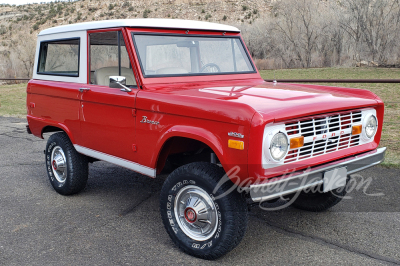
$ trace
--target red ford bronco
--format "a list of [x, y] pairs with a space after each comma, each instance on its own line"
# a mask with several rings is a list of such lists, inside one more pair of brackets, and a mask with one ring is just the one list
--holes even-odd
[[260, 76], [236, 27], [205, 22], [161, 19], [131, 19], [83, 23], [56, 27], [44, 30], [38, 36], [33, 78], [27, 85], [27, 108], [28, 132], [40, 137], [45, 133], [54, 132], [48, 140], [45, 152], [46, 167], [49, 179], [55, 190], [62, 195], [70, 195], [84, 190], [88, 177], [88, 163], [103, 160], [154, 178], [163, 171], [170, 173], [164, 183], [160, 197], [161, 216], [166, 230], [176, 245], [188, 254], [207, 259], [215, 259], [232, 250], [243, 239], [248, 219], [248, 203], [285, 199], [298, 208], [311, 211], [326, 210], [339, 202], [346, 192], [345, 187], [349, 175], [382, 162], [386, 148], [379, 148], [384, 112], [383, 102], [374, 94], [365, 90], [309, 85], [267, 83]]

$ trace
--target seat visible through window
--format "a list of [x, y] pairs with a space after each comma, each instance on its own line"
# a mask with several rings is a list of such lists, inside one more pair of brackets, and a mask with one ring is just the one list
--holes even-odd
[[[118, 67], [103, 67], [103, 68], [96, 69], [94, 74], [95, 78], [95, 84], [105, 86], [109, 86], [109, 77], [112, 76], [118, 76], [119, 74]], [[135, 78], [131, 69], [125, 67], [121, 67], [121, 76], [124, 76], [126, 79], [126, 85], [131, 86], [136, 86], [136, 83]]]
[[90, 80], [91, 84], [95, 84], [103, 86], [109, 86], [109, 80], [110, 76], [124, 76], [126, 79], [126, 86], [137, 86], [129, 58], [126, 46], [121, 31], [107, 31], [105, 32], [93, 33], [89, 34], [90, 50]]

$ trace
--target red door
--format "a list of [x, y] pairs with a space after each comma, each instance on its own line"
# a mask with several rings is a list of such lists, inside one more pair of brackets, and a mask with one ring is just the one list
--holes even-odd
[[116, 88], [110, 88], [105, 86], [91, 85], [86, 85], [87, 91], [81, 92], [81, 140], [82, 146], [91, 150], [131, 161], [135, 161], [135, 153], [134, 149], [135, 139], [135, 114], [134, 110], [135, 106], [135, 98], [138, 90], [133, 88], [131, 92], [124, 92]]
[[[108, 29], [104, 30], [97, 30], [88, 32], [88, 84], [83, 86], [81, 96], [80, 116], [81, 124], [81, 147], [77, 147], [78, 151], [92, 157], [107, 161], [130, 168], [135, 169], [135, 165], [129, 162], [135, 161], [135, 100], [137, 92], [136, 79], [134, 75], [128, 52], [130, 49], [126, 47], [124, 38], [123, 29]], [[126, 79], [126, 85], [132, 90], [129, 92], [122, 91], [118, 88], [109, 88], [109, 76], [124, 76]]]

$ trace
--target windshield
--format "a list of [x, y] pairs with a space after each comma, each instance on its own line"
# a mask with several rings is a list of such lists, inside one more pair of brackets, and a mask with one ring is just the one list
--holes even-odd
[[254, 68], [239, 37], [209, 37], [187, 36], [172, 36], [152, 35], [132, 34], [139, 57], [144, 77], [169, 76], [200, 75], [225, 74], [251, 73], [255, 72]]

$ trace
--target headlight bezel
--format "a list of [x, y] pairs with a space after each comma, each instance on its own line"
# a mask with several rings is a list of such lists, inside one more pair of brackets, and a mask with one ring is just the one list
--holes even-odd
[[[364, 125], [363, 129], [365, 132], [366, 138], [367, 136], [370, 140], [371, 139], [375, 136], [377, 131], [378, 123], [376, 116], [372, 114], [371, 114], [365, 118], [365, 127]], [[369, 127], [370, 120], [371, 118], [375, 121], [374, 130], [373, 134], [369, 135], [368, 136], [367, 129], [368, 125]]]
[[[269, 143], [269, 147], [268, 148], [271, 159], [275, 161], [276, 162], [282, 162], [286, 156], [289, 150], [290, 143], [289, 140], [288, 136], [284, 133], [280, 131], [273, 135]], [[273, 147], [272, 146], [275, 138], [279, 137], [277, 136], [282, 136], [285, 138], [286, 142], [287, 143], [281, 146], [286, 146], [286, 150], [282, 156], [278, 159], [273, 155], [272, 150]]]
[[284, 134], [288, 143], [288, 146], [290, 145], [289, 138], [287, 134], [286, 135], [285, 125], [283, 124], [272, 125], [270, 124], [265, 127], [262, 146], [262, 161], [263, 167], [264, 169], [271, 168], [275, 167], [284, 163], [284, 159], [287, 155], [289, 151], [289, 146], [285, 154], [282, 158], [282, 159], [278, 161], [274, 159], [271, 155], [270, 150], [271, 142], [273, 138], [276, 134], [280, 133]]
[[[367, 109], [362, 111], [362, 130], [360, 141], [360, 145], [363, 144], [369, 143], [373, 141], [378, 131], [379, 127], [379, 121], [377, 117], [377, 114], [375, 109]], [[371, 137], [367, 136], [366, 129], [367, 123], [371, 116], [372, 116], [375, 118], [376, 122], [376, 126], [374, 134]]]

